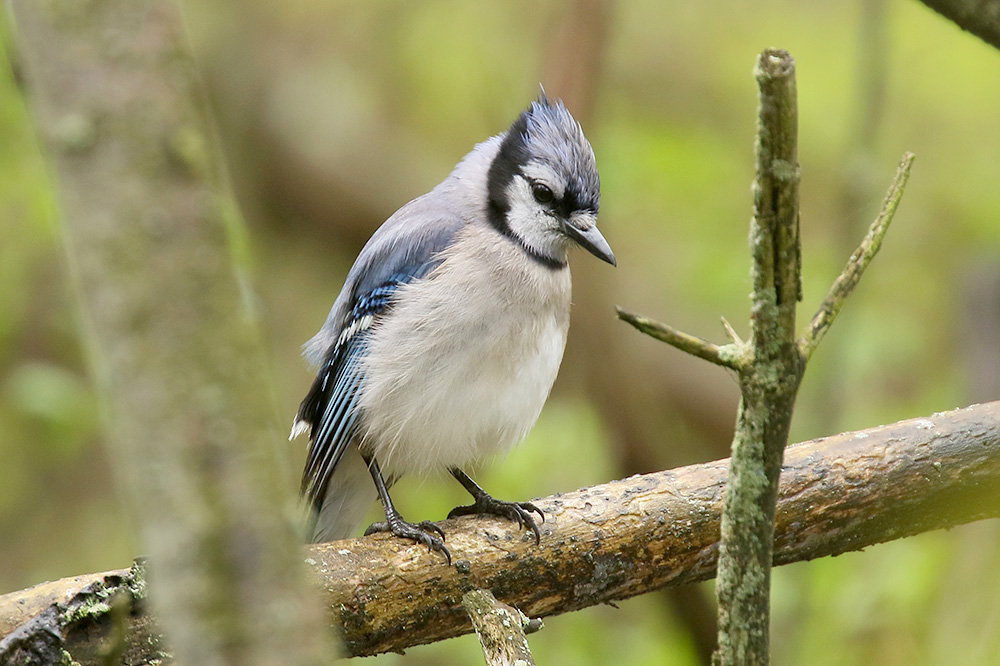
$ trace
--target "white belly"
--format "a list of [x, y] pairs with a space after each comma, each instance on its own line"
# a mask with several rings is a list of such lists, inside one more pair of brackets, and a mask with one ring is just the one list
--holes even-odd
[[[568, 328], [570, 290], [568, 268], [558, 272], [531, 263], [516, 289], [502, 287], [505, 282], [487, 271], [468, 271], [468, 266], [452, 261], [442, 265], [442, 273], [402, 288], [416, 293], [401, 293], [392, 315], [373, 329], [370, 349], [363, 366], [367, 377], [360, 396], [362, 415], [360, 448], [375, 455], [385, 473], [393, 477], [460, 466], [507, 451], [525, 436], [537, 419], [559, 370]], [[508, 270], [503, 262], [496, 264], [496, 271]]]

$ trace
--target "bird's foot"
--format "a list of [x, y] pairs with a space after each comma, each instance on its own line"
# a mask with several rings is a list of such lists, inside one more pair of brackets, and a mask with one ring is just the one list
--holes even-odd
[[534, 534], [536, 545], [540, 544], [540, 530], [531, 512], [537, 513], [544, 524], [544, 514], [538, 507], [529, 502], [511, 502], [496, 499], [481, 490], [481, 494], [476, 494], [474, 504], [456, 507], [448, 514], [448, 518], [465, 515], [480, 514], [489, 514], [507, 518], [516, 522], [520, 528], [528, 527]]
[[398, 537], [412, 540], [427, 546], [430, 551], [436, 551], [442, 553], [450, 565], [452, 560], [449, 550], [443, 543], [445, 535], [442, 529], [437, 525], [429, 521], [423, 521], [417, 524], [410, 523], [402, 519], [399, 514], [387, 516], [387, 521], [374, 523], [365, 530], [365, 536], [380, 532], [389, 532]]

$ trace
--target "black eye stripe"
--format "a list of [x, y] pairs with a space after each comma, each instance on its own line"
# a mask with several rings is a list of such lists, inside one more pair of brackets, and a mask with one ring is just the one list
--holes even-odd
[[587, 212], [597, 215], [597, 203], [584, 200], [573, 188], [569, 188], [560, 196], [556, 196], [550, 187], [542, 182], [525, 177], [521, 174], [527, 182], [534, 198], [538, 203], [547, 207], [559, 215], [568, 219], [570, 215], [576, 212]]

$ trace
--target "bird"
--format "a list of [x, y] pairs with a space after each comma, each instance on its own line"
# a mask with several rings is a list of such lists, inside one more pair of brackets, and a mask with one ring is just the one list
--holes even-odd
[[452, 561], [443, 530], [433, 522], [407, 523], [394, 505], [388, 490], [405, 474], [425, 475], [447, 471], [473, 496], [472, 504], [455, 508], [449, 515], [490, 514], [506, 517], [541, 538], [535, 514], [544, 522], [544, 513], [531, 502], [509, 502], [493, 498], [464, 471], [471, 466], [506, 452], [523, 439], [536, 422], [557, 375], [568, 334], [571, 288], [568, 254], [576, 245], [616, 267], [614, 252], [596, 225], [600, 199], [600, 181], [594, 152], [582, 129], [561, 100], [550, 100], [543, 90], [505, 131], [474, 146], [439, 185], [401, 207], [378, 228], [357, 257], [320, 331], [304, 345], [304, 355], [319, 370], [295, 417], [290, 438], [308, 433], [309, 445], [300, 491], [310, 509], [307, 539], [315, 543], [352, 537], [377, 497], [386, 517], [364, 533], [385, 532], [423, 544]]

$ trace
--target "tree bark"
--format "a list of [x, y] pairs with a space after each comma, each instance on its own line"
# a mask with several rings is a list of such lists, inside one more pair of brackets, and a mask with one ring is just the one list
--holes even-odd
[[[442, 522], [456, 565], [448, 567], [440, 556], [420, 546], [384, 535], [311, 546], [307, 558], [350, 655], [371, 655], [464, 634], [473, 630], [461, 599], [468, 590], [484, 589], [531, 617], [544, 617], [714, 577], [718, 551], [719, 523], [730, 461], [722, 460], [627, 479], [534, 501], [546, 514], [540, 546], [506, 520], [466, 517]], [[777, 503], [774, 563], [778, 565], [859, 550], [874, 544], [1000, 515], [1000, 401], [851, 433], [826, 437], [787, 448]], [[16, 641], [25, 640], [45, 609], [63, 608], [32, 588], [0, 597], [0, 635], [22, 626], [20, 637], [12, 635], [0, 642], [0, 663]], [[65, 613], [72, 621], [98, 627], [108, 626], [107, 612], [84, 613]]]
[[471, 619], [473, 626], [482, 646], [487, 666], [534, 666], [535, 662], [527, 642], [525, 628], [531, 626], [535, 631], [542, 627], [540, 621], [530, 620], [517, 609], [498, 601], [488, 590], [473, 590], [463, 595], [462, 602]]
[[739, 365], [738, 375], [741, 397], [722, 522], [716, 591], [719, 604], [718, 646], [712, 662], [726, 666], [762, 666], [769, 662], [769, 603], [776, 500], [784, 450], [787, 444], [794, 403], [806, 364], [796, 342], [796, 309], [801, 296], [801, 252], [799, 238], [799, 166], [797, 160], [797, 100], [794, 59], [784, 50], [765, 50], [758, 58], [755, 72], [760, 92], [758, 131], [756, 144], [757, 174], [753, 185], [754, 215], [750, 228], [752, 292], [751, 339], [744, 348], [745, 361]]

